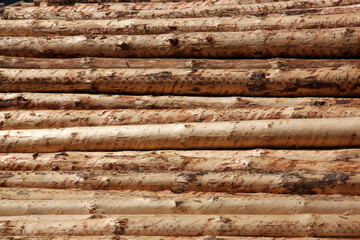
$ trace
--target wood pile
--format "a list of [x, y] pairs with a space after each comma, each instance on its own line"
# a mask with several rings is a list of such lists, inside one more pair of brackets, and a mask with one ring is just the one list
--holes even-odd
[[180, 0], [35, 0], [34, 4], [24, 3], [6, 7], [0, 19], [0, 234], [3, 239], [94, 239], [171, 240], [195, 239], [210, 240], [275, 240], [355, 239], [360, 237], [360, 0]]

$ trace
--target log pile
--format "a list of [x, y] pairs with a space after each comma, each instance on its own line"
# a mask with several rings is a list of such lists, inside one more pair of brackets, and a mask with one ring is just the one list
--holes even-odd
[[109, 239], [154, 240], [214, 239], [277, 240], [353, 239], [360, 237], [360, 33], [360, 0], [91, 0], [36, 0], [32, 3], [20, 3], [0, 9], [0, 88], [0, 239]]

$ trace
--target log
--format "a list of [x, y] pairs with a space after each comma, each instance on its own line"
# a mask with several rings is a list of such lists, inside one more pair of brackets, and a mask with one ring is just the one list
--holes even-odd
[[84, 110], [107, 109], [184, 109], [207, 108], [229, 109], [238, 108], [254, 108], [289, 107], [304, 107], [308, 106], [327, 107], [340, 107], [344, 108], [360, 106], [360, 99], [356, 98], [277, 98], [245, 97], [198, 97], [176, 96], [148, 96], [110, 95], [78, 94], [43, 93], [0, 93], [0, 110], [18, 110], [22, 109], [33, 110], [59, 110], [63, 109]]
[[232, 32], [243, 31], [266, 30], [301, 29], [331, 28], [352, 27], [360, 27], [360, 17], [356, 14], [340, 14], [332, 15], [315, 16], [310, 15], [270, 17], [265, 18], [261, 17], [210, 18], [158, 19], [145, 20], [141, 19], [123, 20], [80, 20], [76, 21], [56, 20], [0, 20], [0, 36], [53, 36], [60, 35], [69, 36], [73, 35], [100, 34], [114, 35], [125, 34], [133, 35], [150, 34], [155, 34], [194, 32]]
[[[135, 2], [139, 2], [143, 3], [144, 2], [158, 3], [181, 2], [183, 5], [187, 2], [207, 2], [209, 6], [210, 4], [217, 5], [226, 3], [226, 1], [209, 1], [187, 0], [65, 0], [34, 0], [37, 1], [42, 1], [49, 6], [54, 5], [72, 5], [78, 3], [115, 3], [122, 2], [120, 3]], [[243, 4], [264, 3], [270, 2], [267, 0], [238, 0], [236, 1], [227, 1], [229, 2]], [[272, 0], [272, 2], [286, 1], [288, 0]]]
[[159, 235], [166, 236], [204, 236], [208, 235], [253, 236], [308, 237], [310, 236], [323, 237], [351, 237], [358, 236], [360, 227], [358, 215], [347, 216], [342, 218], [337, 215], [327, 215], [304, 214], [300, 215], [277, 215], [273, 216], [265, 215], [157, 215], [126, 215], [93, 219], [59, 220], [30, 218], [22, 220], [2, 220], [0, 223], [0, 235], [45, 236], [65, 236], [69, 235], [76, 236], [124, 235], [147, 236]]
[[10, 153], [0, 154], [0, 170], [5, 171], [48, 171], [59, 170], [64, 171], [97, 170], [128, 171], [132, 170], [149, 171], [243, 171], [273, 172], [294, 171], [310, 171], [325, 172], [338, 171], [343, 172], [354, 171], [358, 171], [358, 164], [360, 161], [360, 149], [322, 150], [279, 150], [257, 149], [255, 150], [227, 151], [150, 151], [94, 152], [73, 152], [51, 153]]
[[299, 148], [314, 147], [323, 148], [346, 147], [360, 147], [360, 117], [348, 118], [308, 119], [264, 120], [233, 122], [193, 123], [159, 124], [149, 125], [106, 126], [96, 127], [80, 127], [53, 129], [16, 130], [6, 130], [0, 131], [0, 152], [47, 152], [70, 151], [99, 151], [173, 149], [226, 149], [263, 147], [282, 148]]
[[335, 69], [331, 68], [305, 69], [289, 69], [285, 70], [273, 69], [228, 69], [224, 70], [214, 69], [191, 70], [185, 69], [68, 69], [0, 69], [0, 76], [3, 82], [1, 90], [7, 92], [80, 92], [113, 93], [147, 94], [204, 95], [223, 95], [268, 96], [359, 96], [360, 88], [358, 76], [360, 69], [346, 66]]
[[[23, 188], [21, 187], [17, 188], [5, 187], [7, 188], [2, 187], [0, 190], [0, 199], [9, 201], [16, 200], [20, 200], [24, 201], [31, 200], [79, 200], [86, 201], [90, 199], [95, 200], [109, 200], [114, 201], [125, 198], [139, 198], [154, 199], [169, 199], [180, 198], [199, 199], [203, 198], [212, 199], [226, 199], [237, 198], [241, 199], [250, 198], [263, 198], [270, 197], [268, 198], [287, 197], [300, 197], [300, 195], [282, 194], [258, 193], [245, 193], [223, 192], [207, 192], [191, 191], [177, 192], [175, 193], [169, 190], [160, 191], [138, 190], [95, 190], [73, 189], [58, 189], [36, 188]], [[338, 197], [339, 204], [346, 199], [348, 201], [353, 202], [357, 202], [358, 196], [351, 196], [349, 195], [345, 197], [340, 195], [301, 195], [302, 199], [297, 202], [300, 208], [302, 202], [306, 203], [307, 202], [314, 197], [326, 199], [333, 199], [330, 201], [335, 201]], [[336, 209], [330, 208], [324, 212], [331, 211], [336, 212], [341, 207]], [[343, 212], [343, 214], [351, 214], [354, 210], [350, 212]], [[326, 204], [322, 207], [326, 208]]]
[[231, 32], [191, 33], [152, 35], [108, 35], [80, 36], [34, 37], [0, 37], [0, 54], [11, 56], [34, 57], [79, 57], [83, 56], [94, 57], [193, 57], [216, 58], [255, 58], [278, 57], [343, 58], [357, 57], [360, 53], [360, 45], [358, 40], [360, 36], [360, 28], [336, 28], [332, 29], [302, 29], [294, 31], [282, 30], [262, 30], [242, 32]]
[[286, 152], [281, 151], [277, 155], [269, 153], [269, 156], [256, 156], [258, 152], [236, 151], [192, 151], [188, 152], [180, 151], [154, 151], [150, 152], [79, 152], [53, 153], [16, 153], [0, 154], [0, 171], [74, 171], [97, 170], [126, 171], [224, 171], [232, 172], [233, 171], [256, 172], [281, 172], [296, 171], [319, 172], [356, 172], [360, 170], [359, 161], [360, 163], [359, 151], [355, 152], [335, 153], [332, 154], [333, 159], [322, 159], [320, 153], [307, 154], [311, 156], [301, 157], [287, 157]]
[[325, 118], [333, 118], [360, 117], [360, 108], [324, 107], [310, 106], [306, 107], [261, 108], [220, 109], [175, 109], [153, 110], [126, 109], [124, 110], [39, 110], [35, 111], [31, 110], [0, 111], [0, 130], [28, 129], [61, 128], [87, 126], [104, 126], [127, 125], [154, 124], [159, 124], [195, 122], [220, 122], [250, 120], [281, 119]]
[[[199, 6], [199, 2], [193, 2], [185, 4], [185, 8], [179, 7], [178, 3], [151, 4], [153, 3], [135, 5], [138, 8], [143, 8], [143, 6], [152, 6], [147, 10], [143, 10], [124, 6], [123, 4], [79, 4], [75, 6], [57, 6], [23, 7], [16, 7], [6, 8], [4, 12], [4, 19], [42, 19], [46, 20], [51, 19], [66, 19], [70, 20], [81, 19], [92, 19], [96, 20], [103, 19], [119, 19], [140, 18], [144, 19], [169, 18], [185, 18], [208, 17], [226, 17], [250, 15], [261, 16], [277, 13], [282, 14], [288, 11], [317, 8], [311, 12], [322, 12], [319, 8], [334, 7], [349, 6], [360, 3], [360, 0], [345, 0], [341, 1], [321, 0], [300, 0], [296, 1], [290, 1], [272, 2], [253, 4], [231, 4], [221, 5]], [[231, 0], [222, 0], [227, 1], [231, 2]]]
[[0, 171], [0, 183], [1, 187], [22, 188], [74, 189], [95, 190], [138, 190], [157, 191], [170, 190], [175, 193], [181, 193], [187, 191], [216, 192], [237, 193], [256, 193], [261, 192], [265, 193], [288, 194], [335, 194], [360, 195], [360, 174], [356, 172], [307, 173], [303, 172], [269, 173], [227, 172], [145, 172], [133, 171], [129, 172], [99, 171], [84, 171], [80, 172], [68, 171], [34, 171], [30, 172], [14, 171]]
[[185, 193], [180, 195], [174, 193], [172, 197], [165, 198], [157, 197], [150, 198], [146, 197], [134, 196], [130, 193], [127, 197], [121, 197], [117, 199], [91, 199], [85, 200], [81, 199], [55, 200], [0, 200], [0, 216], [50, 215], [71, 215], [94, 214], [98, 215], [107, 214], [231, 214], [286, 215], [312, 213], [313, 214], [327, 214], [352, 215], [360, 213], [360, 201], [359, 197], [319, 196], [308, 196], [265, 194], [248, 194], [248, 196], [210, 197], [194, 197]]
[[[359, 12], [360, 8], [360, 4], [354, 4], [356, 5], [345, 6], [335, 7], [315, 8], [299, 9], [291, 10], [287, 10], [282, 13], [285, 15], [291, 16], [294, 15], [301, 15], [306, 14], [319, 15], [348, 14], [355, 13]], [[271, 14], [267, 15], [270, 16], [270, 15]]]
[[[172, 237], [166, 236], [129, 236], [121, 235], [122, 240], [186, 240], [190, 239], [191, 240], [209, 240], [209, 237], [210, 236], [205, 236], [201, 237], [201, 236], [194, 237], [186, 236], [188, 237], [170, 236]], [[74, 239], [87, 240], [114, 240], [119, 236], [113, 235], [108, 235], [106, 236], [82, 236], [70, 237], [72, 236], [62, 237], [59, 236], [55, 237], [51, 237], [51, 240], [70, 240]], [[273, 237], [241, 237], [241, 239], [246, 240], [285, 240], [289, 238]], [[306, 237], [302, 238], [290, 238], [293, 240], [337, 240], [337, 238], [319, 238]], [[212, 236], [210, 239], [216, 239], [220, 238], [223, 240], [238, 240], [238, 237], [218, 236]], [[26, 237], [26, 240], [49, 240], [49, 237]], [[14, 240], [17, 239], [24, 240], [24, 237], [18, 236], [5, 236], [4, 239]], [[347, 240], [353, 240], [353, 238], [341, 238]]]
[[[76, 199], [85, 201], [91, 199], [110, 199], [114, 200], [130, 196], [139, 198], [144, 197], [151, 199], [156, 198], [170, 199], [176, 197], [186, 196], [190, 198], [198, 198], [202, 197], [211, 198], [242, 196], [248, 196], [248, 193], [237, 193], [215, 192], [197, 192], [199, 191], [192, 192], [190, 191], [181, 193], [174, 193], [169, 190], [163, 191], [152, 191], [140, 190], [142, 191], [134, 190], [94, 190], [72, 189], [57, 189], [35, 188], [0, 188], [0, 199], [9, 200], [67, 200]], [[284, 195], [257, 193], [253, 193], [253, 195], [262, 196], [268, 195], [275, 196], [286, 196]], [[348, 196], [349, 200], [352, 197]]]
[[278, 69], [301, 68], [339, 68], [346, 65], [352, 68], [360, 68], [360, 59], [338, 59], [334, 60], [328, 59], [283, 59], [279, 58], [271, 59], [233, 59], [229, 60], [225, 59], [163, 59], [159, 58], [143, 59], [105, 58], [93, 58], [89, 57], [81, 58], [32, 58], [16, 57], [0, 56], [0, 68], [31, 69], [76, 69], [99, 68], [109, 69], [124, 68], [149, 68], [202, 69]]

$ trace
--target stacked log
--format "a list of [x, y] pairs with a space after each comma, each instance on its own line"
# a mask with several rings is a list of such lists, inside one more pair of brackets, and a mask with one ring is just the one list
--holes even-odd
[[360, 62], [360, 0], [274, 0], [36, 0], [34, 4], [22, 3], [5, 8], [0, 23], [0, 239], [118, 239], [141, 240], [225, 239], [266, 240], [307, 240], [354, 239], [360, 237]]

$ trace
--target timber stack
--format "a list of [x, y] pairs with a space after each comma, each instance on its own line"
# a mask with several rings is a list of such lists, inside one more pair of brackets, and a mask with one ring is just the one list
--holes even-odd
[[141, 240], [223, 239], [268, 240], [292, 238], [298, 240], [327, 239], [354, 239], [360, 236], [360, 0], [146, 0], [36, 0], [4, 8], [0, 21], [0, 237], [6, 239], [118, 239]]

